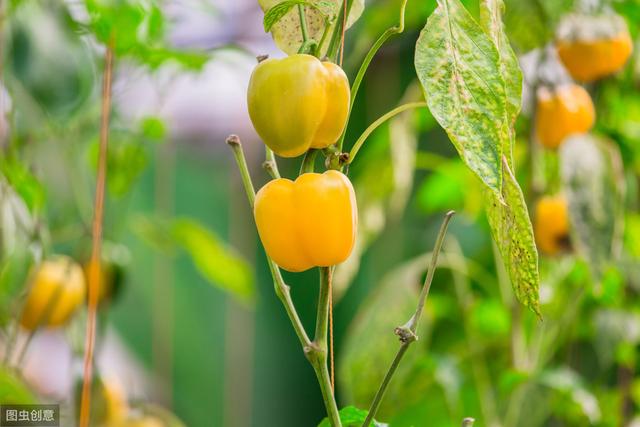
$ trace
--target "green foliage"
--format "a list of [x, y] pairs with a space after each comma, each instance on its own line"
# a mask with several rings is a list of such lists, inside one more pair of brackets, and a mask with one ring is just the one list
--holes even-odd
[[[203, 53], [179, 51], [167, 46], [164, 39], [165, 21], [162, 11], [156, 1], [142, 2], [131, 0], [86, 0], [85, 3], [90, 17], [86, 26], [104, 45], [113, 45], [116, 56], [132, 56], [153, 69], [157, 68], [167, 61], [174, 61], [187, 68], [194, 69], [200, 69], [208, 59], [207, 55]], [[86, 23], [78, 23], [82, 28]]]
[[32, 214], [39, 213], [44, 206], [46, 198], [45, 189], [41, 182], [27, 169], [26, 165], [11, 155], [0, 158], [0, 171], [10, 185], [22, 199]]
[[484, 30], [475, 21], [458, 0], [442, 0], [422, 31], [417, 43], [415, 65], [431, 112], [447, 133], [464, 162], [480, 178], [487, 188], [487, 211], [494, 238], [504, 259], [517, 299], [539, 315], [538, 291], [539, 283], [537, 256], [532, 229], [524, 197], [513, 172], [512, 153], [515, 138], [513, 126], [520, 109], [521, 74], [517, 60], [502, 29], [501, 13], [502, 3], [496, 0], [483, 1], [481, 15]]
[[256, 295], [254, 274], [250, 265], [238, 254], [224, 243], [218, 236], [196, 220], [188, 218], [178, 218], [171, 220], [140, 216], [133, 221], [132, 227], [137, 236], [156, 249], [169, 253], [175, 253], [177, 249], [183, 250], [189, 257], [200, 273], [209, 283], [232, 296], [239, 302], [250, 307], [254, 304]]
[[37, 402], [37, 400], [35, 396], [25, 383], [15, 372], [3, 367], [0, 370], [0, 403], [5, 404], [33, 404]]
[[[352, 406], [348, 406], [339, 410], [340, 420], [344, 427], [360, 427], [365, 420], [368, 413], [368, 411], [359, 409]], [[331, 425], [328, 418], [325, 418], [317, 427], [331, 427]], [[378, 422], [374, 420], [372, 425], [375, 427], [383, 427], [388, 425], [384, 424]]]
[[616, 146], [607, 141], [601, 140], [589, 135], [572, 137], [563, 144], [560, 152], [563, 187], [568, 201], [572, 236], [572, 240], [577, 250], [588, 262], [595, 282], [599, 282], [606, 268], [617, 259], [620, 253], [624, 215], [623, 203], [624, 199], [624, 179], [622, 175], [620, 155]]

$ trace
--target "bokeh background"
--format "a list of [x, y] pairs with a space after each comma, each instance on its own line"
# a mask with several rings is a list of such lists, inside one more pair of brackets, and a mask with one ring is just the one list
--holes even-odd
[[[392, 383], [378, 418], [395, 426], [449, 426], [470, 415], [482, 426], [640, 425], [640, 377], [637, 373], [640, 336], [640, 218], [637, 192], [640, 168], [640, 62], [636, 53], [621, 73], [590, 86], [598, 116], [594, 133], [610, 140], [621, 153], [626, 190], [621, 255], [609, 259], [599, 278], [592, 274], [589, 258], [572, 250], [541, 258], [543, 323], [517, 304], [496, 256], [483, 210], [481, 188], [460, 161], [449, 139], [425, 109], [403, 114], [375, 131], [348, 172], [359, 194], [360, 240], [352, 258], [336, 272], [335, 341], [338, 404], [366, 408], [398, 345], [392, 329], [406, 321], [414, 308], [430, 250], [445, 211], [457, 210], [426, 308], [419, 338]], [[101, 377], [120, 384], [130, 401], [154, 402], [174, 412], [187, 426], [312, 426], [325, 416], [317, 382], [275, 293], [239, 175], [225, 139], [231, 133], [241, 136], [256, 187], [269, 179], [261, 167], [265, 149], [252, 128], [246, 109], [246, 89], [257, 55], [283, 56], [262, 28], [263, 11], [255, 0], [167, 0], [157, 2], [129, 2], [146, 17], [134, 37], [180, 53], [157, 59], [134, 54], [116, 57], [104, 240], [104, 258], [121, 272], [118, 293], [100, 315], [97, 371]], [[62, 252], [80, 261], [88, 260], [98, 141], [103, 46], [82, 26], [88, 18], [85, 2], [74, 0], [2, 1], [2, 175], [0, 185], [2, 312], [6, 341], [27, 270], [39, 259]], [[532, 91], [526, 84], [562, 16], [581, 6], [569, 0], [507, 0], [506, 29], [525, 71], [524, 113], [518, 121], [517, 173], [532, 210], [538, 195], [560, 190], [557, 153], [544, 151], [530, 139]], [[392, 38], [375, 57], [357, 100], [346, 139], [347, 148], [373, 120], [400, 103], [422, 99], [413, 64], [415, 42], [436, 1], [408, 1], [405, 33]], [[80, 312], [66, 328], [37, 332], [26, 351], [20, 378], [40, 400], [60, 402], [72, 409], [80, 374], [86, 314]], [[397, 23], [400, 1], [368, 1], [361, 19], [347, 32], [344, 67], [351, 80], [370, 45], [387, 28]], [[318, 271], [284, 275], [306, 328], [313, 329]], [[628, 0], [609, 4], [625, 18], [636, 41], [640, 3]], [[284, 176], [295, 177], [301, 159], [278, 160]], [[568, 78], [560, 64], [550, 65], [550, 73], [559, 80]], [[464, 3], [476, 17], [479, 3], [469, 0]], [[26, 344], [24, 330], [17, 341]], [[144, 28], [157, 29], [151, 37]]]

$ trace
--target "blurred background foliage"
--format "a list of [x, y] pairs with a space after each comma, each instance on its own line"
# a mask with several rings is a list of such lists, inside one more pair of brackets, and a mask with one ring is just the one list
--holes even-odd
[[[30, 267], [50, 255], [64, 253], [83, 263], [88, 259], [97, 156], [104, 43], [115, 44], [116, 76], [110, 140], [104, 262], [119, 270], [120, 291], [101, 312], [98, 373], [117, 372], [130, 401], [160, 403], [190, 426], [315, 426], [325, 414], [318, 387], [273, 289], [267, 265], [225, 136], [235, 132], [244, 140], [256, 186], [268, 180], [261, 168], [262, 148], [248, 121], [244, 93], [256, 54], [278, 54], [269, 36], [262, 33], [262, 13], [255, 1], [19, 1], [2, 3], [2, 98], [0, 176], [0, 317], [6, 342], [10, 338]], [[540, 258], [542, 323], [516, 303], [490, 237], [478, 180], [463, 166], [445, 134], [426, 110], [404, 113], [375, 131], [348, 172], [358, 193], [360, 238], [353, 256], [336, 271], [335, 342], [339, 404], [367, 408], [398, 345], [392, 330], [411, 315], [443, 211], [456, 210], [417, 341], [395, 377], [377, 418], [394, 426], [450, 426], [469, 415], [485, 426], [640, 425], [640, 359], [640, 202], [640, 48], [621, 73], [589, 86], [598, 115], [592, 136], [579, 137], [557, 153], [531, 142], [531, 60], [551, 42], [560, 17], [580, 6], [569, 0], [505, 0], [507, 34], [522, 62], [525, 78], [525, 104], [517, 125], [516, 168], [531, 211], [539, 196], [563, 191], [571, 202], [572, 250]], [[408, 1], [405, 32], [387, 43], [373, 62], [356, 103], [346, 140], [347, 148], [373, 120], [397, 104], [422, 99], [413, 66], [414, 44], [436, 1]], [[72, 350], [62, 365], [46, 357], [50, 347], [36, 339], [28, 351], [22, 375], [8, 368], [0, 373], [0, 401], [60, 401], [73, 408], [72, 383], [78, 380], [85, 318], [81, 312], [62, 335]], [[362, 15], [346, 35], [345, 71], [352, 78], [371, 43], [387, 28], [396, 24], [400, 0], [368, 2]], [[299, 275], [284, 274], [305, 326], [313, 327], [318, 276], [311, 271]], [[640, 3], [636, 0], [611, 1], [611, 6], [626, 19], [637, 48]], [[56, 373], [70, 381], [28, 374], [34, 364]], [[297, 159], [280, 161], [282, 175], [292, 176], [299, 166]], [[132, 365], [151, 385], [126, 377], [122, 365]], [[604, 219], [590, 217], [594, 209], [578, 208], [585, 197], [602, 211]], [[606, 167], [600, 176], [588, 172], [593, 156]], [[478, 1], [465, 0], [466, 7], [477, 17]], [[112, 356], [113, 336], [118, 337], [115, 347], [129, 358]]]

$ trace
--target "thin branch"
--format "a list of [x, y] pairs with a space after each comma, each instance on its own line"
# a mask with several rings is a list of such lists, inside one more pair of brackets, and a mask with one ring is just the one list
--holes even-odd
[[404, 18], [406, 5], [408, 0], [403, 0], [400, 9], [399, 21], [398, 25], [387, 29], [376, 41], [372, 46], [366, 55], [360, 67], [352, 85], [349, 112], [343, 132], [337, 144], [338, 150], [342, 150], [345, 136], [351, 114], [351, 112], [361, 84], [365, 74], [369, 66], [377, 52], [381, 47], [391, 36], [402, 33], [404, 30]]
[[266, 159], [263, 164], [263, 168], [267, 171], [272, 178], [276, 179], [281, 177], [279, 171], [276, 159], [273, 151], [269, 147], [265, 146], [266, 150]]
[[79, 425], [81, 427], [89, 427], [90, 409], [93, 360], [96, 331], [96, 323], [98, 299], [98, 289], [101, 272], [101, 249], [104, 203], [104, 198], [106, 183], [109, 124], [111, 105], [111, 89], [113, 65], [113, 37], [106, 48], [102, 95], [102, 113], [100, 133], [100, 144], [94, 206], [94, 215], [92, 231], [92, 245], [91, 266], [88, 281], [88, 312], [86, 332], [83, 377]]
[[[304, 353], [314, 369], [319, 383], [329, 418], [331, 419], [334, 427], [341, 427], [336, 403], [334, 398], [327, 366], [326, 347], [326, 331], [328, 308], [328, 300], [327, 271], [321, 273], [320, 295], [318, 305], [318, 318], [316, 324], [316, 336], [313, 342], [309, 339], [291, 299], [289, 286], [285, 283], [280, 270], [276, 263], [267, 256], [268, 263], [272, 275], [275, 291], [284, 306], [290, 320], [303, 348]], [[231, 134], [226, 141], [233, 151], [251, 207], [255, 204], [255, 191], [239, 137]]]
[[327, 57], [333, 60], [337, 60], [338, 50], [340, 46], [342, 39], [343, 34], [343, 30], [352, 6], [354, 0], [343, 0], [341, 7], [340, 13], [337, 19], [332, 36], [330, 40], [329, 46], [327, 50]]
[[449, 223], [455, 213], [454, 211], [449, 211], [446, 215], [440, 228], [432, 254], [430, 263], [425, 281], [420, 294], [418, 304], [415, 312], [406, 324], [395, 329], [395, 333], [399, 338], [402, 343], [387, 372], [374, 398], [362, 427], [366, 427], [372, 422], [381, 403], [387, 388], [399, 364], [411, 343], [418, 339], [417, 332], [417, 327], [428, 296], [438, 260], [438, 257], [442, 247]]
[[383, 115], [375, 121], [365, 130], [354, 144], [349, 154], [347, 161], [348, 164], [352, 163], [358, 152], [370, 134], [386, 121], [399, 114], [409, 109], [425, 107], [427, 106], [426, 102], [413, 102], [399, 106]]
[[315, 160], [319, 150], [311, 148], [306, 153], [304, 157], [301, 165], [300, 174], [309, 173], [314, 172], [315, 164]]

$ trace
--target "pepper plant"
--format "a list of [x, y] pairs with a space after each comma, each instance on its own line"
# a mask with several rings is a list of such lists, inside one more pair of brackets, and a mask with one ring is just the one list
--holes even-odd
[[[399, 23], [382, 34], [368, 52], [348, 92], [342, 70], [330, 61], [342, 63], [345, 31], [356, 16], [350, 14], [355, 2], [346, 0], [339, 4], [324, 4], [295, 0], [285, 0], [265, 9], [265, 30], [271, 30], [278, 45], [292, 55], [282, 60], [259, 58], [248, 89], [249, 112], [255, 128], [266, 144], [267, 169], [274, 179], [256, 195], [238, 136], [232, 135], [226, 140], [234, 152], [267, 256], [277, 294], [283, 303], [306, 356], [316, 372], [331, 425], [342, 426], [333, 391], [334, 383], [328, 369], [327, 331], [331, 315], [332, 275], [334, 266], [347, 258], [353, 246], [357, 217], [355, 195], [345, 174], [371, 133], [387, 120], [408, 109], [426, 107], [446, 131], [465, 164], [482, 181], [488, 220], [518, 300], [540, 316], [538, 290], [538, 256], [524, 196], [515, 177], [513, 154], [515, 120], [520, 110], [521, 74], [517, 59], [507, 40], [502, 23], [502, 2], [498, 0], [481, 1], [481, 22], [477, 23], [458, 0], [441, 0], [429, 19], [416, 44], [415, 67], [427, 101], [405, 104], [395, 108], [371, 124], [346, 152], [345, 136], [350, 111], [368, 67], [378, 50], [390, 36], [403, 32], [406, 0], [400, 6]], [[315, 337], [311, 341], [301, 323], [279, 269], [302, 271], [315, 266], [321, 269]], [[430, 268], [414, 316], [395, 331], [403, 343], [363, 420], [365, 427], [372, 422], [393, 374], [409, 345], [417, 339], [416, 331], [435, 270], [438, 256], [451, 215], [447, 215], [434, 249]], [[287, 158], [305, 154], [300, 175], [294, 183], [280, 177], [274, 153]], [[313, 173], [318, 150], [325, 156], [325, 182]], [[308, 21], [318, 24], [310, 33]], [[334, 184], [329, 181], [329, 173], [334, 173]], [[321, 63], [313, 55], [328, 59]]]

